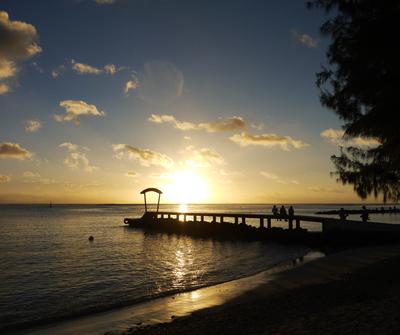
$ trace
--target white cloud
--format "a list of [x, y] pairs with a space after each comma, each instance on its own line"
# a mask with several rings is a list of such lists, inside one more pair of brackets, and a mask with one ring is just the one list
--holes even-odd
[[296, 41], [297, 42], [301, 44], [305, 45], [310, 48], [317, 48], [319, 44], [319, 40], [310, 36], [310, 35], [304, 33], [300, 33], [294, 30], [291, 31], [292, 35]]
[[143, 149], [139, 148], [126, 144], [113, 144], [113, 149], [116, 154], [116, 158], [120, 159], [126, 156], [130, 159], [138, 160], [140, 164], [147, 167], [152, 166], [161, 166], [167, 168], [171, 167], [174, 163], [171, 158], [164, 154], [147, 149]]
[[40, 176], [40, 174], [39, 173], [35, 173], [31, 171], [27, 171], [23, 172], [22, 176], [25, 178], [39, 178]]
[[137, 81], [135, 80], [130, 80], [126, 82], [124, 86], [124, 91], [127, 96], [129, 93], [129, 91], [137, 89], [138, 85]]
[[0, 95], [8, 93], [12, 90], [11, 89], [9, 85], [2, 83], [0, 83]]
[[286, 180], [275, 174], [265, 171], [260, 171], [260, 174], [267, 179], [274, 181], [281, 184], [291, 184], [298, 185], [299, 183], [298, 181], [294, 180]]
[[66, 70], [66, 67], [63, 65], [61, 65], [51, 71], [51, 76], [55, 79], [62, 75]]
[[182, 121], [177, 120], [174, 116], [170, 115], [162, 115], [152, 114], [147, 120], [154, 123], [168, 123], [172, 124], [175, 128], [183, 131], [194, 130], [204, 130], [208, 132], [220, 132], [240, 130], [246, 128], [246, 123], [242, 117], [234, 116], [226, 119], [222, 119], [215, 122], [209, 123], [199, 123], [197, 124], [192, 122]]
[[332, 188], [328, 188], [317, 186], [313, 187], [308, 187], [308, 190], [312, 192], [319, 193], [343, 193], [346, 191], [342, 189]]
[[79, 74], [93, 74], [98, 75], [102, 73], [104, 71], [101, 69], [99, 69], [90, 65], [81, 63], [76, 63], [73, 59], [72, 62], [72, 69]]
[[105, 73], [112, 75], [116, 74], [119, 70], [114, 64], [108, 64], [104, 66], [103, 69]]
[[17, 68], [15, 63], [6, 59], [1, 59], [0, 57], [0, 80], [8, 79], [15, 76], [17, 73]]
[[371, 138], [364, 138], [360, 137], [352, 138], [345, 138], [344, 136], [345, 132], [343, 130], [330, 128], [321, 132], [320, 135], [331, 143], [338, 146], [347, 147], [351, 146], [360, 147], [375, 147], [381, 144], [378, 140]]
[[37, 132], [41, 127], [42, 129], [42, 123], [38, 120], [27, 120], [24, 122], [25, 126], [25, 130], [26, 132], [30, 132], [32, 133]]
[[95, 105], [87, 103], [83, 101], [71, 100], [60, 101], [59, 106], [65, 109], [65, 115], [57, 115], [59, 114], [54, 115], [55, 120], [59, 122], [72, 122], [79, 126], [80, 123], [80, 116], [92, 116], [101, 117], [106, 115], [104, 111], [99, 111]]
[[[127, 69], [127, 67], [118, 67], [114, 64], [108, 64], [102, 67], [97, 67], [87, 64], [75, 61], [73, 58], [69, 61], [72, 70], [76, 73], [80, 75], [100, 75], [104, 74], [113, 75], [123, 70]], [[65, 65], [61, 65], [52, 70], [51, 75], [55, 79], [62, 75], [63, 73], [67, 71], [67, 67]]]
[[5, 183], [7, 183], [11, 181], [11, 177], [7, 175], [4, 175], [0, 174], [0, 184]]
[[251, 145], [255, 145], [267, 147], [278, 147], [289, 152], [290, 148], [299, 149], [309, 146], [310, 145], [300, 140], [296, 140], [289, 136], [285, 136], [274, 134], [268, 134], [254, 135], [243, 132], [240, 134], [236, 134], [230, 137], [229, 139], [243, 147]]
[[185, 160], [185, 164], [189, 166], [196, 167], [208, 167], [214, 165], [221, 165], [225, 163], [223, 157], [218, 153], [211, 149], [207, 148], [203, 148], [199, 150], [195, 149], [192, 145], [185, 148], [184, 155], [190, 155], [190, 157]]
[[4, 143], [0, 143], [0, 158], [9, 158], [23, 160], [31, 158], [33, 155], [33, 153], [26, 149], [20, 146], [20, 144], [9, 142], [2, 142]]
[[16, 64], [17, 61], [25, 60], [30, 58], [42, 51], [41, 47], [37, 44], [38, 36], [36, 28], [32, 25], [19, 21], [11, 21], [7, 12], [3, 11], [0, 11], [0, 95], [5, 94], [11, 91], [10, 84], [4, 81], [16, 77], [18, 70]]
[[134, 177], [135, 178], [139, 176], [140, 176], [140, 174], [134, 171], [128, 171], [126, 174], [126, 176], [130, 177]]
[[87, 148], [76, 145], [69, 142], [66, 142], [59, 145], [59, 147], [68, 149], [68, 154], [63, 162], [66, 166], [72, 169], [81, 169], [87, 172], [92, 172], [98, 169], [98, 167], [90, 165], [90, 163], [86, 155], [82, 150], [88, 150]]

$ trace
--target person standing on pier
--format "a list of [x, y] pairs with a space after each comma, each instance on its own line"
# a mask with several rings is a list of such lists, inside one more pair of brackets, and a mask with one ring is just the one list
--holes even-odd
[[278, 209], [275, 204], [274, 206], [273, 204], [272, 213], [274, 217], [277, 217], [278, 215]]
[[290, 206], [288, 210], [289, 217], [292, 218], [294, 215], [294, 210], [293, 206]]
[[348, 215], [344, 209], [343, 207], [341, 208], [340, 208], [339, 212], [339, 216], [340, 220], [344, 221], [344, 219], [345, 221]]
[[367, 222], [369, 219], [369, 215], [368, 211], [365, 206], [362, 206], [362, 212], [360, 216], [363, 222]]
[[280, 216], [282, 220], [283, 218], [286, 222], [287, 218], [286, 220], [287, 214], [286, 209], [283, 204], [280, 209]]

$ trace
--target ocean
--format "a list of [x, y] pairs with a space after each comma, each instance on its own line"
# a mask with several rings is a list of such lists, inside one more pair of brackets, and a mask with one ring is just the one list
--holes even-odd
[[[292, 246], [258, 242], [215, 241], [211, 239], [194, 239], [190, 237], [149, 233], [129, 228], [123, 224], [123, 217], [140, 217], [143, 212], [143, 205], [55, 205], [51, 208], [45, 205], [0, 205], [0, 330], [23, 326], [30, 326], [118, 308], [161, 297], [252, 275], [272, 267], [282, 262], [300, 257], [310, 250], [304, 246]], [[272, 205], [189, 205], [183, 209], [193, 212], [216, 212], [269, 213]], [[340, 205], [295, 205], [296, 214], [309, 215], [321, 210], [337, 209]], [[370, 220], [395, 224], [399, 222], [400, 214], [373, 214]], [[160, 210], [182, 210], [180, 205], [161, 205]], [[302, 226], [310, 230], [319, 230], [321, 225], [311, 223]], [[345, 205], [345, 209], [360, 208], [360, 205]], [[95, 237], [93, 242], [88, 241], [89, 236]], [[359, 220], [359, 215], [348, 218]]]

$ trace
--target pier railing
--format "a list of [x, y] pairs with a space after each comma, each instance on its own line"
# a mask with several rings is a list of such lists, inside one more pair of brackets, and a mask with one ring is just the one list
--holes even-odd
[[203, 222], [208, 220], [215, 223], [222, 222], [228, 222], [224, 219], [233, 219], [235, 224], [246, 224], [247, 219], [259, 219], [259, 228], [272, 228], [272, 220], [284, 220], [288, 222], [288, 229], [301, 229], [301, 221], [318, 223], [322, 224], [327, 220], [334, 220], [336, 219], [322, 217], [298, 215], [289, 216], [291, 215], [281, 216], [282, 215], [263, 214], [241, 213], [227, 213], [205, 212], [183, 212], [161, 211], [159, 212], [147, 212], [146, 216], [156, 219], [178, 219], [184, 222], [191, 220], [194, 222]]

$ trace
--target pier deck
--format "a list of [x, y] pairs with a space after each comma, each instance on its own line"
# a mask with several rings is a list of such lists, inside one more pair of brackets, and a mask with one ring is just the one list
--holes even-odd
[[[350, 220], [344, 220], [328, 217], [303, 215], [285, 216], [266, 214], [242, 213], [229, 213], [207, 212], [187, 212], [165, 211], [152, 212], [148, 211], [143, 215], [142, 220], [151, 220], [158, 221], [162, 219], [172, 219], [179, 220], [183, 222], [205, 222], [218, 224], [219, 223], [231, 223], [237, 225], [247, 225], [247, 219], [258, 219], [259, 223], [259, 228], [264, 228], [269, 229], [273, 228], [272, 220], [283, 220], [287, 221], [287, 230], [301, 230], [301, 222], [311, 222], [321, 224], [321, 232], [336, 230], [363, 231], [392, 232], [400, 232], [400, 225], [375, 222], [365, 222]], [[134, 219], [124, 219], [125, 224], [130, 224]], [[282, 227], [282, 221], [280, 221], [279, 227]], [[224, 220], [230, 219], [234, 222]]]

